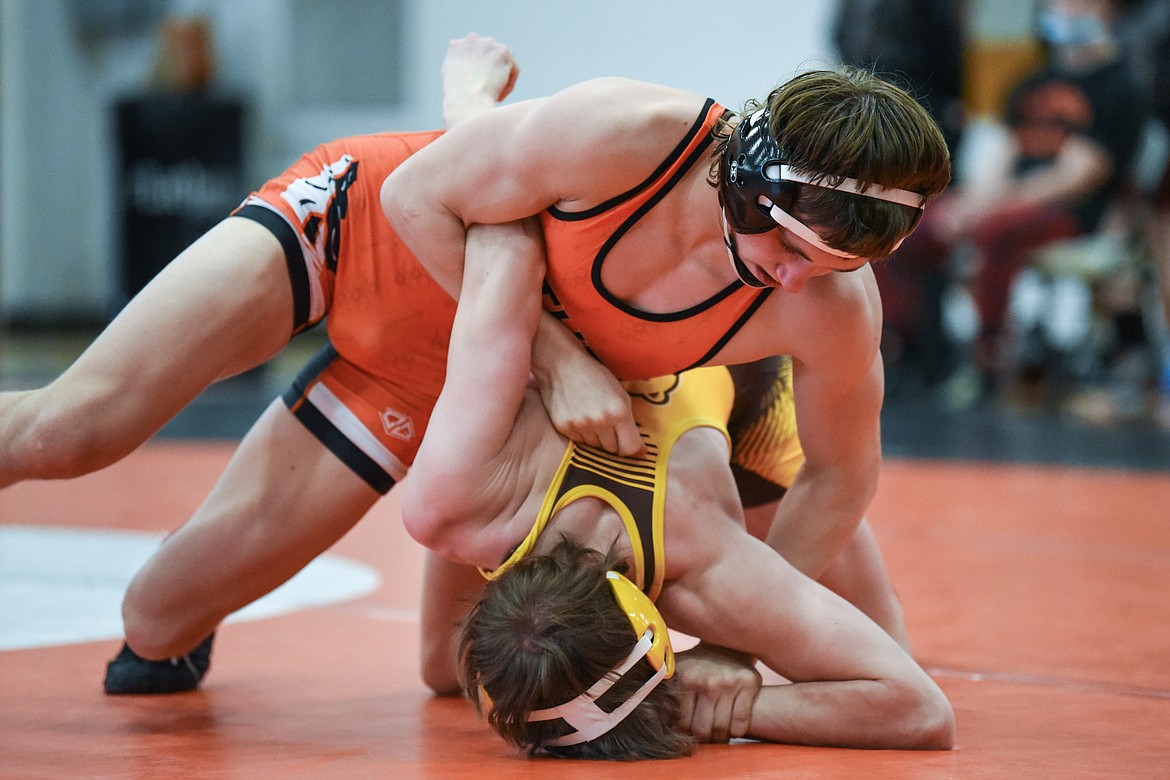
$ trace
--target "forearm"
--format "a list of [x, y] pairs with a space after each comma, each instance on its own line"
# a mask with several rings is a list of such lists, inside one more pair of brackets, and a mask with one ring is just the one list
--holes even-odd
[[851, 477], [834, 469], [815, 470], [805, 467], [780, 503], [776, 515], [765, 539], [766, 543], [801, 572], [815, 579], [820, 577], [833, 559], [855, 532], [873, 496], [876, 480], [860, 477]]
[[995, 209], [1048, 205], [1068, 205], [1078, 202], [1093, 192], [1107, 180], [1113, 169], [1112, 157], [1096, 143], [1087, 139], [1074, 137], [1066, 141], [1058, 157], [1050, 164], [1036, 169], [1022, 176], [1012, 178], [999, 200], [989, 207]]
[[[822, 355], [826, 368], [815, 368], [806, 363], [794, 364], [793, 387], [797, 423], [805, 461], [784, 497], [764, 541], [793, 566], [813, 579], [818, 579], [833, 558], [854, 533], [877, 489], [881, 460], [880, 419], [883, 385], [883, 367], [879, 354], [850, 360], [848, 354], [839, 350], [836, 364]], [[871, 337], [876, 328], [859, 335], [855, 341]], [[856, 374], [856, 366], [869, 364], [864, 373]]]
[[924, 689], [909, 683], [886, 680], [846, 680], [767, 686], [761, 689], [753, 705], [748, 737], [778, 743], [870, 749], [951, 749], [954, 739], [953, 710], [931, 682]]

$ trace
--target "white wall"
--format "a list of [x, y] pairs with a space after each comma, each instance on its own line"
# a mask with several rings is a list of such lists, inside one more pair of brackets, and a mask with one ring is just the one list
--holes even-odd
[[[328, 68], [330, 52], [292, 52], [292, 0], [171, 0], [175, 11], [204, 13], [213, 21], [223, 86], [246, 94], [253, 107], [249, 187], [280, 171], [295, 155], [330, 137], [392, 128], [417, 129], [437, 126], [440, 115], [438, 72], [447, 41], [473, 30], [511, 44], [523, 70], [513, 100], [544, 95], [582, 79], [602, 75], [622, 75], [690, 88], [732, 106], [762, 95], [794, 72], [831, 60], [828, 30], [836, 0], [725, 0], [717, 4], [699, 0], [402, 0], [408, 29], [403, 37], [406, 98], [401, 105], [345, 111], [327, 105], [316, 109], [295, 93], [288, 66], [291, 57], [313, 57], [317, 67]], [[112, 297], [117, 267], [113, 206], [113, 146], [108, 106], [117, 94], [133, 87], [150, 63], [149, 41], [119, 40], [98, 48], [83, 43], [71, 22], [69, 0], [0, 0], [0, 261], [0, 317], [101, 317]], [[335, 56], [377, 56], [377, 52], [349, 52]]]
[[104, 168], [107, 152], [102, 101], [95, 92], [93, 74], [83, 52], [70, 37], [64, 6], [60, 1], [0, 0], [0, 267], [0, 314], [19, 308], [64, 311], [89, 308], [107, 299], [112, 288], [107, 272], [105, 248], [94, 244], [104, 239], [108, 197]]

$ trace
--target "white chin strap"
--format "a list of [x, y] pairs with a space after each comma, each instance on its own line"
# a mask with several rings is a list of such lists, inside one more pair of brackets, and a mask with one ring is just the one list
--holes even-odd
[[576, 730], [546, 743], [554, 747], [575, 745], [590, 741], [608, 732], [626, 718], [666, 676], [666, 663], [625, 702], [609, 714], [596, 705], [596, 700], [606, 692], [639, 660], [650, 650], [654, 638], [653, 629], [648, 629], [625, 660], [617, 667], [605, 675], [585, 692], [568, 702], [558, 706], [532, 712], [528, 718], [529, 723], [562, 718]]

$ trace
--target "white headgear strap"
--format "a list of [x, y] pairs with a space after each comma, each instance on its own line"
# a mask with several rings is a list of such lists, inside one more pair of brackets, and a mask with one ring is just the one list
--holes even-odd
[[847, 177], [840, 177], [837, 184], [830, 183], [830, 178], [838, 179], [821, 173], [801, 173], [792, 167], [781, 163], [770, 163], [765, 168], [765, 176], [774, 181], [791, 181], [833, 190], [846, 192], [920, 209], [924, 208], [926, 199], [922, 194], [903, 189], [883, 187], [874, 183], [864, 188], [858, 180]]
[[[767, 208], [772, 219], [780, 226], [790, 231], [820, 250], [835, 256], [851, 260], [861, 260], [866, 258], [831, 247], [811, 228], [765, 198], [761, 197], [761, 203]], [[891, 253], [900, 247], [908, 234], [902, 236], [890, 251]]]
[[596, 700], [611, 688], [634, 664], [648, 653], [653, 643], [654, 634], [652, 629], [647, 629], [625, 660], [599, 680], [585, 692], [570, 701], [558, 706], [532, 712], [528, 718], [529, 722], [542, 721], [562, 718], [576, 730], [546, 743], [550, 746], [570, 746], [590, 741], [608, 732], [626, 718], [666, 676], [667, 668], [665, 664], [650, 678], [625, 702], [608, 714], [596, 704]]

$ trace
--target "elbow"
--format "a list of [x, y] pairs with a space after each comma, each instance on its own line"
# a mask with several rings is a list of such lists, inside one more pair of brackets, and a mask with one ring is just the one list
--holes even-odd
[[403, 166], [399, 166], [396, 170], [392, 171], [383, 182], [380, 192], [380, 202], [384, 216], [393, 228], [397, 231], [403, 230], [406, 226], [405, 216], [410, 212], [403, 197], [405, 187], [404, 183]]
[[433, 196], [424, 191], [422, 185], [425, 181], [416, 175], [412, 157], [404, 161], [384, 179], [379, 195], [380, 202], [384, 217], [399, 236], [410, 245], [409, 239], [415, 231], [423, 231], [424, 210], [421, 205], [433, 200]]
[[898, 715], [890, 720], [894, 730], [891, 736], [893, 743], [888, 746], [895, 749], [934, 750], [949, 750], [954, 747], [956, 726], [953, 707], [935, 683], [927, 678], [922, 684], [906, 685], [896, 695], [901, 701]]
[[459, 559], [455, 530], [462, 525], [463, 518], [456, 508], [442, 498], [444, 494], [439, 481], [424, 478], [421, 472], [416, 471], [402, 484], [401, 515], [405, 530], [419, 544], [443, 557], [454, 560]]

